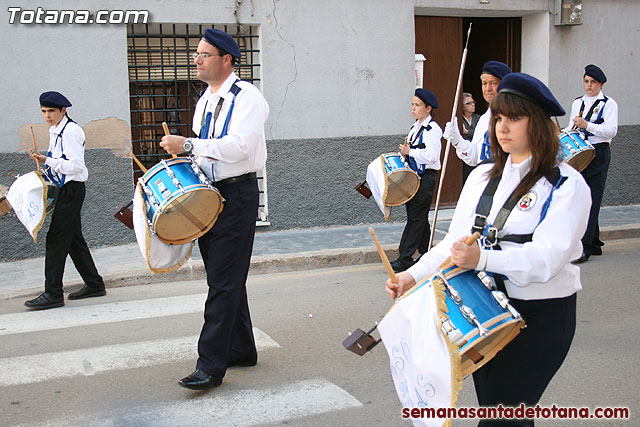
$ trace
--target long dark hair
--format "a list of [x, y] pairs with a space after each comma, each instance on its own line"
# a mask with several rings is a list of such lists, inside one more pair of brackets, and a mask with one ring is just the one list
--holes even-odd
[[498, 142], [495, 132], [496, 116], [500, 115], [510, 118], [521, 117], [525, 116], [529, 118], [527, 133], [532, 157], [530, 170], [523, 178], [515, 191], [515, 197], [521, 197], [526, 194], [541, 177], [546, 175], [556, 166], [559, 147], [559, 141], [557, 135], [557, 130], [548, 113], [532, 101], [523, 98], [510, 93], [499, 93], [491, 102], [490, 106], [492, 114], [490, 125], [491, 154], [495, 162], [493, 167], [488, 173], [490, 178], [501, 176], [508, 156]]

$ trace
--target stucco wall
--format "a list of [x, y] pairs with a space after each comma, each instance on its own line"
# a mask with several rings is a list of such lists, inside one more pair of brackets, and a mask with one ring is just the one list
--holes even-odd
[[[151, 22], [242, 24], [258, 25], [260, 33], [262, 88], [272, 112], [267, 124], [269, 218], [274, 229], [380, 222], [383, 217], [372, 200], [366, 200], [352, 188], [365, 177], [367, 164], [378, 155], [394, 150], [411, 123], [409, 100], [414, 88], [414, 14], [449, 16], [523, 16], [522, 69], [545, 79], [566, 109], [580, 93], [583, 66], [592, 62], [602, 66], [609, 78], [604, 91], [619, 102], [621, 128], [612, 148], [613, 158], [604, 204], [638, 203], [632, 197], [635, 190], [640, 109], [633, 100], [639, 84], [632, 71], [640, 68], [635, 49], [640, 24], [636, 22], [640, 4], [633, 0], [606, 2], [584, 0], [584, 25], [557, 28], [548, 12], [549, 0], [493, 0], [487, 5], [474, 0], [269, 0], [219, 1], [189, 0], [92, 1], [52, 0], [42, 6], [48, 9], [149, 10]], [[132, 198], [130, 147], [126, 26], [122, 25], [13, 25], [0, 18], [0, 31], [3, 35], [0, 89], [8, 103], [0, 130], [0, 185], [8, 186], [12, 180], [6, 173], [25, 173], [34, 166], [24, 153], [31, 145], [29, 128], [33, 126], [40, 147], [47, 147], [47, 132], [39, 112], [38, 95], [45, 90], [60, 90], [75, 104], [68, 113], [87, 131], [87, 162], [90, 174], [83, 218], [85, 234], [92, 247], [133, 241], [133, 234], [111, 216], [114, 206]], [[1, 217], [0, 260], [44, 254], [42, 243], [34, 245], [15, 217]], [[17, 1], [10, 4], [30, 10], [38, 6], [33, 2]], [[404, 208], [394, 208], [393, 221], [404, 221]]]
[[620, 0], [605, 2], [594, 0], [583, 0], [583, 24], [576, 26], [558, 26], [550, 25], [550, 59], [549, 82], [554, 93], [565, 109], [570, 108], [572, 100], [584, 94], [582, 80], [585, 65], [593, 63], [601, 67], [607, 76], [608, 81], [603, 88], [603, 92], [617, 101], [619, 108], [619, 124], [624, 125], [640, 124], [640, 105], [635, 101], [640, 89], [640, 81], [636, 76], [636, 70], [640, 69], [640, 51], [637, 47], [640, 33], [640, 23], [637, 18], [640, 12], [640, 3], [635, 0]]

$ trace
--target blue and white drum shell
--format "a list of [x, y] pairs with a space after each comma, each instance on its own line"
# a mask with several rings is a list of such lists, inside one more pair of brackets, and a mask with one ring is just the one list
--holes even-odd
[[515, 337], [525, 325], [524, 321], [516, 310], [509, 302], [505, 294], [497, 290], [492, 278], [484, 273], [465, 270], [453, 266], [441, 273], [436, 273], [430, 280], [440, 281], [445, 290], [448, 313], [448, 319], [442, 319], [441, 330], [458, 347], [461, 358], [461, 369], [464, 376], [471, 374], [489, 361]]
[[388, 153], [382, 155], [385, 173], [387, 177], [387, 193], [383, 203], [388, 206], [398, 206], [403, 204], [410, 200], [418, 191], [420, 183], [420, 179], [417, 173], [411, 169], [399, 153]]
[[179, 157], [161, 161], [146, 172], [141, 179], [146, 213], [149, 225], [152, 230], [162, 242], [173, 244], [182, 244], [195, 240], [210, 230], [213, 226], [223, 208], [223, 200], [218, 190], [211, 186], [207, 178], [189, 158]]
[[567, 163], [579, 171], [584, 170], [595, 157], [595, 149], [589, 142], [584, 140], [581, 133], [576, 130], [570, 130], [557, 135], [560, 141], [559, 160]]

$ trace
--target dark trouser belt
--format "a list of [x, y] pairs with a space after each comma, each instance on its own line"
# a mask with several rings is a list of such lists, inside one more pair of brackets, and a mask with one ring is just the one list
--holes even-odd
[[249, 173], [221, 180], [216, 182], [217, 185], [225, 185], [239, 182], [257, 178], [257, 174], [254, 172], [250, 172], [252, 173]]

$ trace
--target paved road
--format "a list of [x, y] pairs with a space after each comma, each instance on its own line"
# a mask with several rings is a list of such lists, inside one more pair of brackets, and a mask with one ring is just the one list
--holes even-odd
[[[115, 288], [106, 297], [68, 303], [64, 308], [38, 312], [24, 312], [21, 298], [0, 301], [0, 411], [3, 425], [96, 426], [209, 426], [282, 425], [310, 427], [333, 425], [358, 426], [410, 425], [399, 418], [401, 409], [391, 381], [386, 353], [382, 346], [361, 358], [343, 349], [340, 342], [356, 327], [368, 328], [385, 313], [391, 304], [382, 287], [386, 275], [382, 265], [373, 265], [251, 276], [249, 282], [250, 302], [259, 349], [259, 365], [253, 368], [230, 368], [222, 387], [207, 393], [192, 392], [178, 387], [175, 381], [192, 371], [195, 360], [195, 345], [202, 319], [205, 281], [195, 281]], [[583, 266], [583, 290], [579, 295], [578, 329], [569, 357], [548, 389], [541, 404], [565, 406], [623, 406], [631, 408], [633, 419], [609, 421], [606, 425], [625, 426], [638, 425], [640, 386], [637, 381], [640, 358], [639, 306], [640, 238], [607, 243], [605, 256], [593, 258]], [[538, 426], [604, 425], [603, 421], [540, 420]], [[476, 406], [472, 382], [466, 379], [459, 400], [459, 406]], [[474, 426], [476, 421], [455, 421], [454, 426]]]

